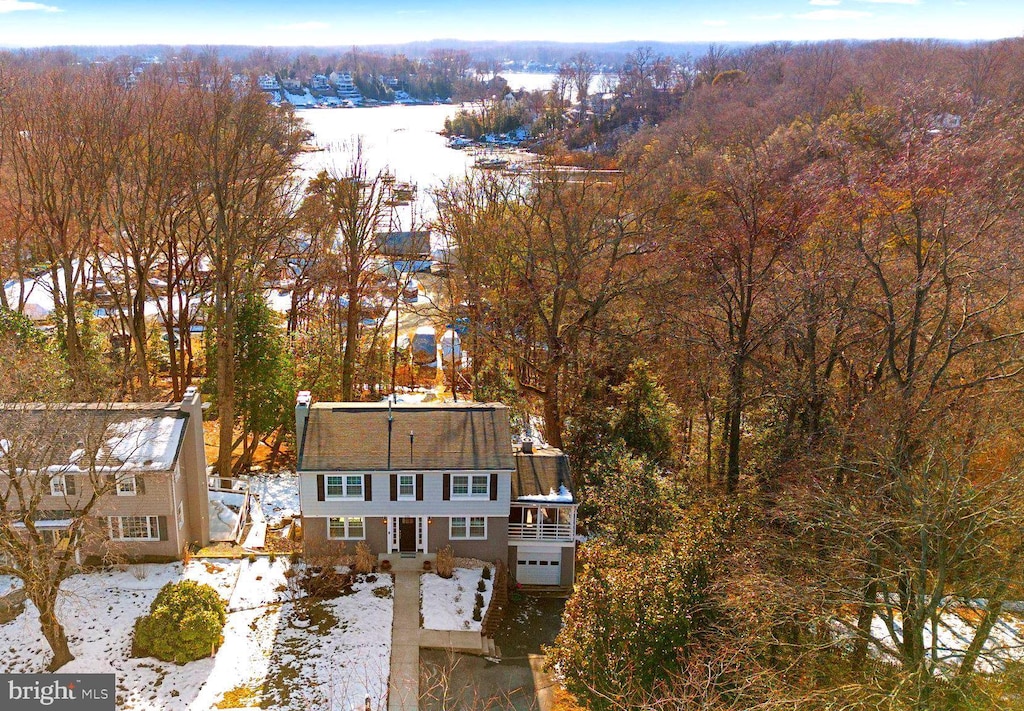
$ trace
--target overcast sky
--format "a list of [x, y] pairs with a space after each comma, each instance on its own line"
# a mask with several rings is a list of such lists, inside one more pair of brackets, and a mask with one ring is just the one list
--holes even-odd
[[366, 1], [271, 0], [131, 0], [0, 0], [0, 46], [33, 46], [63, 44], [100, 45], [154, 43], [158, 44], [345, 45], [393, 43], [444, 38], [479, 40], [634, 41], [688, 41], [707, 42], [793, 40], [907, 38], [991, 39], [1024, 35], [1024, 0], [522, 0], [497, 4], [453, 0], [418, 2], [411, 0]]

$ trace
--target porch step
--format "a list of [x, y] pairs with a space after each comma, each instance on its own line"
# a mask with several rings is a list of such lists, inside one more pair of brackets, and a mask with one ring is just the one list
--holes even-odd
[[433, 563], [436, 558], [436, 554], [424, 554], [422, 553], [410, 554], [391, 553], [393, 554], [379, 554], [378, 561], [388, 560], [391, 565], [391, 569], [397, 571], [422, 571], [423, 567], [424, 561], [429, 560]]

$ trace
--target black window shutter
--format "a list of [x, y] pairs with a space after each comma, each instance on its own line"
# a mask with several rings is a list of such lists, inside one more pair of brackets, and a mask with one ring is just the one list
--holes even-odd
[[392, 474], [390, 477], [390, 501], [397, 501], [398, 491], [398, 475]]
[[498, 473], [490, 473], [490, 483], [489, 492], [491, 501], [496, 501], [498, 497], [498, 490], [497, 492], [498, 484]]
[[317, 475], [317, 501], [325, 501], [325, 475]]
[[424, 494], [423, 490], [424, 486], [424, 474], [416, 474], [415, 484], [416, 486], [416, 501], [424, 501]]
[[104, 476], [105, 480], [105, 485], [112, 491], [116, 493], [116, 478], [117, 478], [115, 474], [109, 474]]
[[145, 494], [145, 490], [144, 477], [139, 474], [134, 475], [135, 479], [136, 488], [137, 494], [141, 495]]
[[108, 517], [102, 516], [98, 516], [96, 520], [101, 529], [103, 539], [110, 539], [110, 528], [109, 521]]
[[372, 501], [372, 475], [366, 474], [368, 475], [363, 475], [364, 501]]
[[65, 491], [68, 496], [74, 496], [76, 493], [75, 483], [75, 479], [74, 475], [68, 474], [64, 476], [65, 484]]
[[159, 541], [168, 541], [167, 516], [157, 516], [158, 522]]
[[447, 471], [443, 475], [443, 500], [447, 501], [450, 500], [450, 475]]

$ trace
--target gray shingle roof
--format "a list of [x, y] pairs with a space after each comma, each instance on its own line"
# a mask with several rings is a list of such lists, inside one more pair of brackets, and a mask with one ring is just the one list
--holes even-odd
[[[502, 404], [456, 403], [403, 404], [392, 405], [390, 468], [394, 470], [480, 470], [514, 469], [508, 411]], [[299, 470], [383, 471], [388, 469], [389, 411], [387, 403], [316, 403], [310, 409], [300, 450]]]
[[569, 466], [568, 457], [559, 449], [549, 447], [542, 449], [537, 449], [531, 454], [524, 454], [517, 450], [514, 455], [515, 469], [512, 476], [512, 500], [527, 496], [543, 496], [553, 491], [558, 492], [561, 485], [572, 493], [575, 501], [575, 489]]

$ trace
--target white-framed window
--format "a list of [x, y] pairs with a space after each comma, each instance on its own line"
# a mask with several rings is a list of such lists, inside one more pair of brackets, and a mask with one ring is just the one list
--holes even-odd
[[328, 519], [328, 538], [338, 540], [363, 540], [365, 537], [365, 526], [363, 517], [332, 517]]
[[453, 475], [451, 478], [451, 494], [452, 498], [487, 498], [489, 495], [489, 486], [490, 476], [487, 474], [473, 475]]
[[183, 501], [179, 501], [177, 508], [177, 518], [178, 528], [180, 529], [184, 528], [185, 524]]
[[398, 476], [398, 500], [414, 500], [416, 497], [416, 479], [415, 475], [403, 475]]
[[137, 484], [135, 474], [128, 474], [126, 475], [118, 475], [116, 482], [116, 494], [119, 496], [133, 496], [137, 495]]
[[122, 517], [109, 517], [109, 531], [111, 540], [134, 541], [159, 541], [159, 531], [158, 516], [122, 516]]
[[486, 539], [487, 535], [487, 530], [486, 517], [482, 516], [461, 516], [461, 517], [451, 517], [449, 536], [452, 539]]
[[50, 494], [54, 496], [64, 496], [67, 494], [66, 481], [65, 476], [61, 474], [62, 475], [53, 475], [50, 479], [49, 483], [50, 487]]
[[363, 475], [327, 475], [325, 478], [325, 492], [326, 498], [338, 499], [337, 498], [363, 499]]

